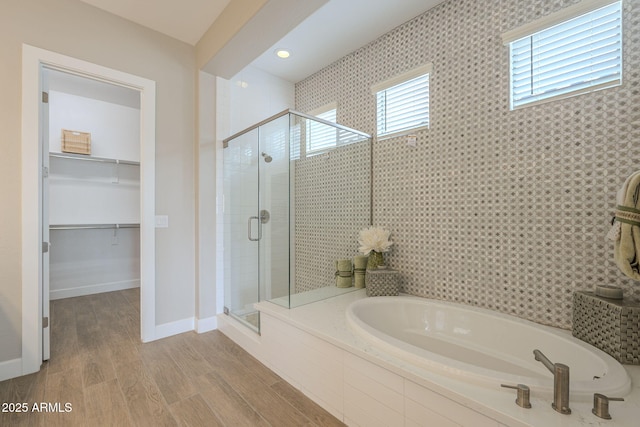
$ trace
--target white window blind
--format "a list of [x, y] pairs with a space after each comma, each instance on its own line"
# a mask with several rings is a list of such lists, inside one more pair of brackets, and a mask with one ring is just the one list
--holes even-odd
[[296, 124], [290, 127], [290, 160], [296, 160], [300, 159], [301, 147], [301, 129], [300, 124]]
[[376, 91], [377, 107], [377, 132], [378, 136], [382, 136], [410, 129], [429, 125], [429, 74], [428, 72], [387, 88]]
[[621, 6], [619, 1], [516, 40], [510, 43], [511, 73], [511, 109], [553, 97], [567, 97], [621, 84]]
[[[307, 132], [306, 139], [307, 143], [306, 148], [307, 153], [322, 152], [336, 147], [337, 143], [337, 129], [329, 125], [311, 120], [307, 120], [306, 132]], [[317, 117], [332, 122], [336, 123], [336, 108], [314, 115]]]

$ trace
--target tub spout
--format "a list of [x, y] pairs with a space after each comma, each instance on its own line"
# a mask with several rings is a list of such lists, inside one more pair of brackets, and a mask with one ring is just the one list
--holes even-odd
[[554, 399], [551, 405], [554, 410], [563, 414], [570, 414], [571, 410], [569, 407], [569, 368], [567, 365], [559, 363], [552, 363], [541, 351], [537, 349], [533, 351], [535, 360], [540, 361], [554, 376]]

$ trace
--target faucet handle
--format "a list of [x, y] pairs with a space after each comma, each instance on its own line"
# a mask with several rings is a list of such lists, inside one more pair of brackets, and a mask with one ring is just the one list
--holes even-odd
[[525, 408], [531, 408], [530, 399], [530, 389], [527, 385], [521, 384], [517, 384], [517, 386], [508, 385], [504, 384], [501, 384], [501, 387], [513, 389], [517, 389], [517, 397], [515, 403], [519, 406]]
[[609, 412], [609, 401], [624, 401], [624, 398], [610, 398], [604, 395], [599, 393], [594, 393], [594, 406], [592, 410], [592, 413], [597, 416], [604, 419], [611, 419], [611, 416]]

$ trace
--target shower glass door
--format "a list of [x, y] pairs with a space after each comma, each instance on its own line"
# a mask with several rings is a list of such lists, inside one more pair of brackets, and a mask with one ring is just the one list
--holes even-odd
[[225, 293], [225, 312], [255, 330], [259, 330], [259, 317], [253, 306], [259, 299], [259, 243], [261, 235], [261, 228], [259, 216], [259, 175], [258, 162], [261, 158], [258, 145], [259, 130], [255, 129], [230, 141], [223, 151], [224, 198], [223, 205], [224, 229], [224, 271]]
[[290, 254], [289, 187], [290, 181], [289, 114], [270, 121], [227, 141], [223, 152], [224, 164], [224, 240], [225, 312], [255, 330], [259, 332], [259, 314], [253, 305], [261, 300], [284, 299], [288, 302], [289, 294]]

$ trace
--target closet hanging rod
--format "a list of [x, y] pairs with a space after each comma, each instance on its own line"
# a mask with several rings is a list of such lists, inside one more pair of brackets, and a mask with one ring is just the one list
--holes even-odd
[[51, 152], [50, 157], [66, 159], [80, 160], [97, 162], [110, 163], [122, 164], [129, 165], [134, 165], [139, 166], [140, 162], [125, 160], [113, 159], [109, 158], [93, 157], [89, 157], [82, 155], [77, 155], [65, 153], [55, 153]]
[[89, 224], [83, 225], [77, 224], [79, 225], [50, 225], [49, 228], [51, 230], [68, 230], [91, 229], [112, 229], [135, 228], [140, 228], [140, 224]]

